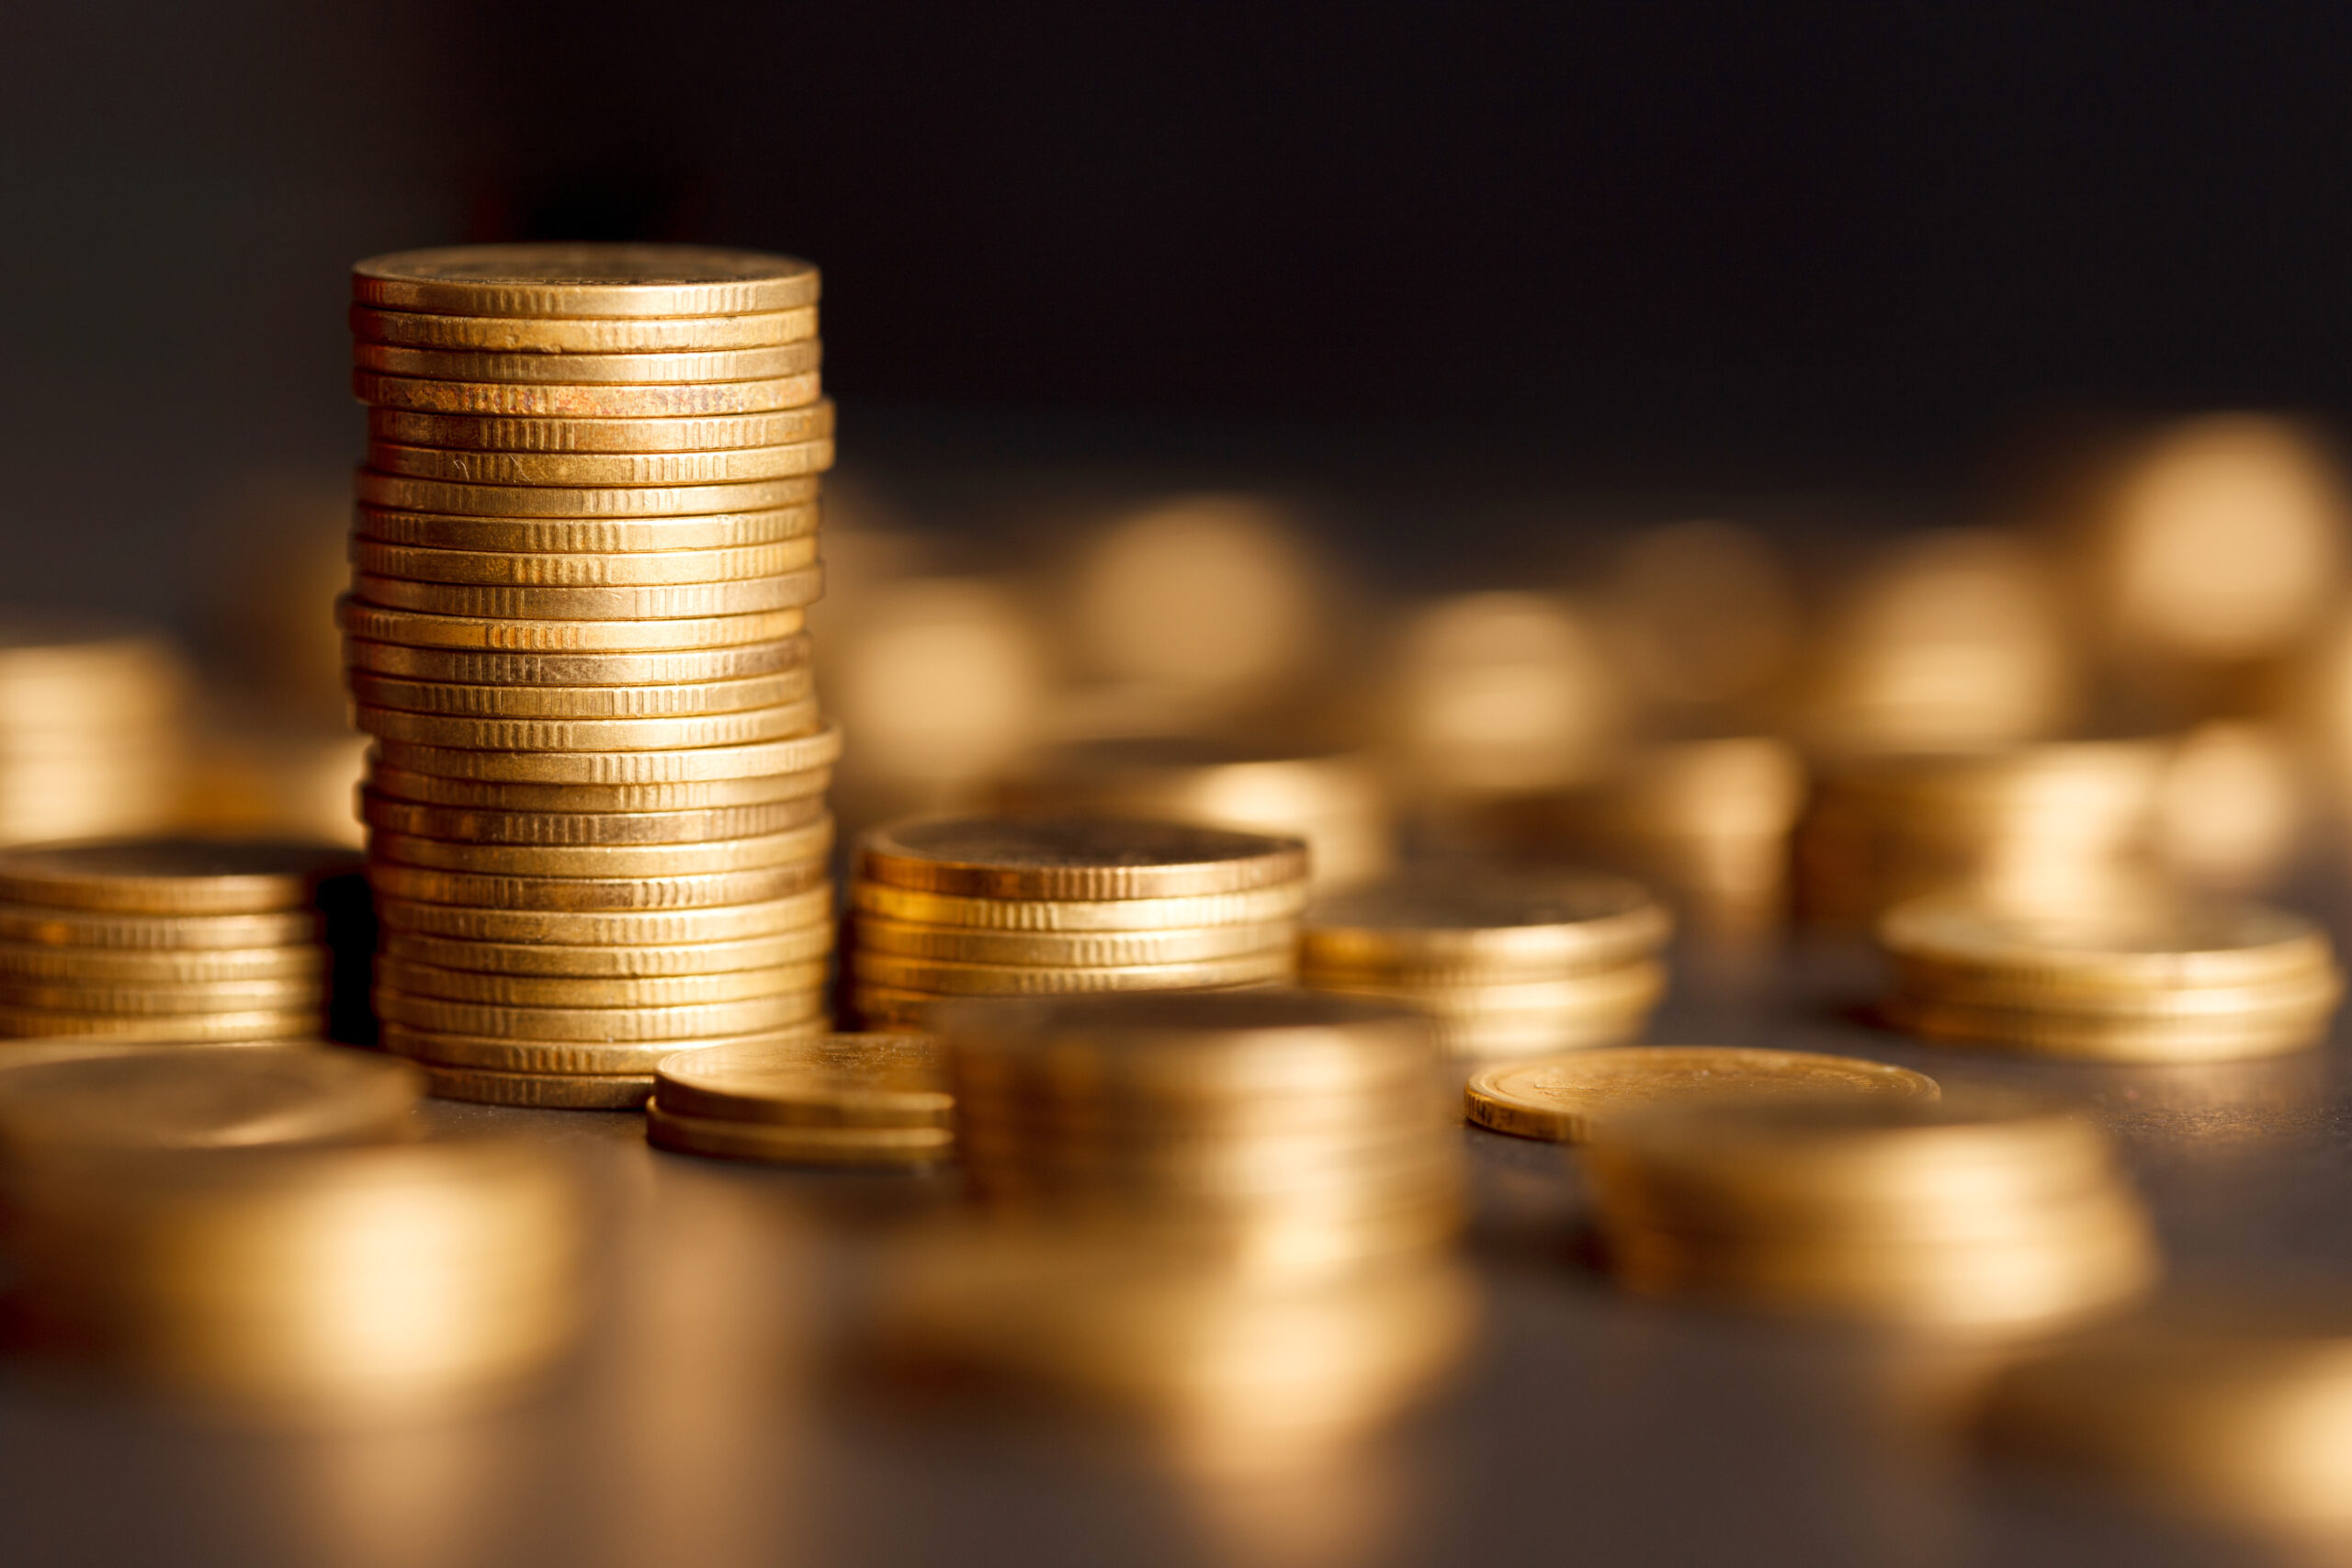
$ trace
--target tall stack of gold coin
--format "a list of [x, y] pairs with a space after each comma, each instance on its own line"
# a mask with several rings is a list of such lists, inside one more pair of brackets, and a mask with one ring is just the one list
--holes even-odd
[[853, 892], [851, 1003], [870, 1028], [923, 1026], [930, 1005], [945, 998], [1220, 988], [1285, 981], [1295, 974], [1297, 916], [1306, 898], [1307, 854], [1300, 840], [1170, 823], [1112, 818], [974, 818], [918, 820], [876, 829], [861, 841]]
[[123, 627], [41, 617], [0, 622], [0, 842], [16, 843], [153, 831], [173, 825], [179, 807], [187, 756], [181, 721], [191, 682], [180, 657], [160, 637]]
[[1672, 930], [1665, 908], [1637, 884], [1611, 876], [1577, 874], [1529, 878], [1464, 873], [1424, 874], [1317, 902], [1306, 914], [1301, 944], [1301, 983], [1316, 989], [1392, 998], [1430, 1015], [1445, 1055], [1464, 1062], [1523, 1057], [1632, 1039], [1641, 1032], [1665, 989], [1667, 976], [1660, 955]]
[[1770, 1310], [1957, 1330], [2009, 1331], [2081, 1318], [2125, 1301], [2153, 1282], [2158, 1264], [2146, 1214], [2119, 1170], [2109, 1140], [2088, 1122], [2036, 1103], [1978, 1092], [1939, 1098], [1781, 1099], [1610, 1118], [1589, 1125], [1582, 1156], [1610, 1268], [1627, 1287], [1644, 1293], [1711, 1297]]
[[227, 1043], [330, 1035], [364, 1042], [368, 919], [360, 856], [338, 846], [159, 839], [23, 846], [0, 851], [0, 1035], [90, 1037], [163, 1043]]
[[2019, 908], [2065, 907], [2100, 898], [2143, 859], [2165, 754], [2160, 744], [2140, 741], [2082, 741], [2026, 745], [1969, 752], [1891, 755], [1852, 761], [1823, 770], [1796, 844], [1799, 908], [1808, 918], [1832, 923], [1862, 923], [1905, 898], [1963, 886]]
[[437, 1095], [514, 1104], [612, 1108], [643, 1103], [659, 1058], [690, 1045], [821, 1031], [831, 919], [826, 786], [839, 741], [816, 715], [803, 614], [819, 593], [817, 477], [831, 462], [831, 407], [819, 397], [816, 268], [789, 257], [673, 247], [567, 245], [468, 247], [374, 257], [354, 268], [355, 389], [370, 407], [368, 463], [358, 475], [354, 587], [342, 610], [358, 727], [377, 739], [364, 795], [371, 875], [386, 935], [377, 995], [387, 1046], [425, 1065]]
[[1949, 894], [1901, 904], [1880, 921], [1877, 933], [1894, 974], [1885, 1010], [1891, 1021], [1926, 1035], [2047, 1055], [2140, 1062], [2199, 1062], [2271, 1055], [2314, 1045], [2324, 1037], [2344, 988], [2327, 935], [2302, 917], [2258, 906], [2198, 905], [2154, 895], [2038, 919]]

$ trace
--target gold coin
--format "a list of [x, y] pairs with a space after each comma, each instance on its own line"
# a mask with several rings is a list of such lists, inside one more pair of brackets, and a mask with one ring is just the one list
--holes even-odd
[[741, 871], [659, 876], [635, 875], [611, 878], [481, 874], [387, 863], [372, 865], [368, 875], [379, 898], [468, 906], [473, 908], [560, 913], [611, 913], [712, 908], [722, 906], [766, 903], [810, 890], [826, 880], [822, 859]]
[[1643, 1010], [1654, 1005], [1665, 991], [1667, 976], [1663, 964], [1640, 962], [1579, 976], [1568, 980], [1447, 986], [1402, 986], [1360, 981], [1351, 976], [1316, 973], [1305, 976], [1302, 983], [1316, 990], [1392, 998], [1446, 1020], [1467, 1020], [1486, 1017], [1538, 1015], [1566, 1018]]
[[352, 671], [395, 679], [491, 686], [612, 687], [676, 685], [744, 680], [808, 671], [811, 645], [804, 634], [731, 648], [642, 654], [576, 655], [455, 651], [345, 639], [345, 663]]
[[1002, 899], [928, 893], [860, 879], [852, 884], [852, 902], [861, 913], [911, 923], [1009, 932], [1115, 933], [1269, 922], [1292, 918], [1306, 906], [1308, 893], [1303, 881], [1239, 892], [1177, 897], [1088, 900]]
[[816, 304], [820, 284], [819, 269], [798, 258], [721, 248], [635, 243], [533, 243], [455, 246], [406, 251], [363, 259], [353, 267], [353, 299], [363, 306], [473, 316], [628, 318], [730, 315], [798, 309]]
[[0, 1145], [13, 1156], [52, 1151], [217, 1149], [390, 1140], [407, 1134], [424, 1084], [414, 1070], [366, 1052], [304, 1046], [118, 1054], [17, 1066], [0, 1073]]
[[322, 884], [356, 874], [363, 864], [358, 855], [339, 847], [292, 841], [156, 838], [0, 848], [0, 899], [21, 904], [138, 914], [203, 915], [259, 914], [313, 908]]
[[361, 341], [353, 344], [353, 363], [357, 369], [382, 375], [470, 382], [585, 385], [665, 385], [758, 380], [812, 373], [821, 368], [821, 343], [810, 337], [795, 343], [743, 349], [608, 354], [504, 353], [431, 350]]
[[650, 1075], [662, 1062], [684, 1053], [772, 1042], [812, 1041], [821, 1037], [829, 1024], [820, 1016], [781, 1031], [692, 1042], [679, 1041], [614, 1043], [524, 1041], [438, 1033], [388, 1024], [384, 1031], [386, 1051], [428, 1066], [471, 1068], [498, 1072], [572, 1075]]
[[2296, 1010], [2233, 1019], [2104, 1019], [2092, 1016], [2052, 1017], [2045, 1013], [1964, 1007], [1895, 998], [1883, 1006], [1884, 1014], [1895, 1026], [1928, 1038], [2017, 1049], [2037, 1055], [2116, 1062], [2172, 1063], [2232, 1061], [2280, 1055], [2313, 1047], [2324, 1038], [2330, 1019], [2326, 1010]]
[[1464, 1093], [1468, 1120], [1499, 1132], [1557, 1142], [1581, 1142], [1594, 1118], [1664, 1105], [1778, 1096], [1847, 1096], [1937, 1099], [1942, 1091], [1934, 1080], [1916, 1072], [1860, 1059], [1826, 1055], [1728, 1047], [1650, 1046], [1583, 1052], [1487, 1067], [1470, 1077]]
[[1548, 877], [1428, 876], [1320, 900], [1304, 918], [1301, 961], [1310, 971], [1417, 968], [1425, 972], [1569, 971], [1609, 966], [1661, 948], [1670, 933], [1670, 921], [1663, 907], [1638, 885], [1620, 878], [1580, 874]]
[[628, 519], [482, 517], [360, 507], [355, 508], [355, 535], [357, 538], [414, 548], [516, 552], [537, 555], [656, 553], [671, 551], [744, 548], [810, 537], [820, 525], [820, 505], [812, 501], [793, 505], [740, 513]]
[[378, 1015], [386, 1021], [434, 1032], [582, 1043], [688, 1040], [775, 1030], [808, 1019], [822, 1011], [822, 998], [814, 993], [796, 993], [711, 1004], [586, 1008], [494, 1006], [415, 996], [379, 985], [374, 994]]
[[454, 483], [507, 486], [681, 486], [762, 481], [822, 473], [834, 466], [834, 444], [829, 439], [790, 445], [684, 453], [552, 454], [435, 448], [369, 441], [364, 457], [370, 471]]
[[40, 1038], [54, 1036], [96, 1036], [122, 1042], [200, 1043], [316, 1038], [323, 1020], [318, 1008], [292, 1012], [271, 1011], [133, 1016], [75, 1013], [0, 1007], [0, 1036]]
[[616, 621], [535, 620], [414, 613], [369, 604], [346, 595], [337, 600], [338, 623], [351, 637], [413, 647], [466, 650], [575, 654], [655, 652], [714, 649], [763, 643], [802, 633], [805, 616], [800, 609], [662, 620], [628, 619]]
[[620, 354], [736, 350], [795, 343], [816, 336], [819, 315], [813, 306], [753, 313], [636, 319], [559, 319], [437, 314], [388, 310], [355, 304], [349, 310], [350, 330], [358, 341], [428, 349], [478, 353]]
[[1078, 967], [1165, 964], [1222, 959], [1290, 950], [1297, 934], [1293, 922], [1280, 921], [1120, 933], [1068, 933], [985, 931], [899, 922], [861, 914], [855, 931], [860, 950], [914, 958], [984, 964]]
[[811, 1127], [947, 1127], [955, 1106], [948, 1085], [944, 1042], [926, 1034], [835, 1033], [808, 1041], [730, 1046], [672, 1057], [657, 1068], [657, 1093], [678, 1114], [732, 1122]]
[[813, 731], [818, 722], [817, 701], [809, 699], [741, 712], [647, 718], [589, 719], [482, 717], [457, 715], [424, 714], [355, 704], [355, 727], [385, 741], [435, 748], [526, 752], [673, 751], [681, 749], [733, 747], [793, 739]]
[[352, 380], [354, 393], [362, 402], [396, 409], [451, 415], [562, 419], [686, 418], [760, 413], [815, 404], [821, 395], [821, 377], [818, 372], [751, 381], [662, 385], [554, 385], [505, 382], [468, 382], [385, 376], [356, 369]]
[[413, 581], [516, 587], [631, 587], [712, 581], [738, 581], [804, 569], [816, 559], [816, 538], [808, 536], [776, 543], [712, 550], [679, 550], [629, 554], [540, 553], [420, 548], [361, 539], [355, 541], [350, 555], [358, 570]]
[[0, 981], [0, 1007], [96, 1015], [215, 1014], [228, 1012], [287, 1011], [324, 1007], [327, 990], [321, 977], [299, 977], [174, 985], [153, 982], [133, 986], [111, 982], [79, 985], [67, 982]]
[[638, 518], [750, 513], [807, 504], [818, 498], [820, 481], [812, 476], [717, 483], [623, 487], [482, 484], [413, 478], [361, 468], [355, 470], [355, 497], [359, 504], [385, 510], [509, 518]]
[[730, 906], [695, 908], [597, 911], [561, 911], [490, 908], [424, 902], [386, 895], [378, 899], [377, 916], [387, 931], [414, 933], [469, 942], [588, 948], [666, 946], [681, 948], [775, 936], [831, 919], [833, 889], [827, 882], [792, 895]]
[[130, 915], [113, 912], [45, 908], [21, 904], [0, 904], [0, 941], [60, 947], [142, 953], [305, 948], [322, 940], [322, 918], [315, 910], [304, 909], [271, 913], [228, 915]]
[[2005, 910], [1961, 897], [1933, 897], [1900, 906], [1884, 916], [1878, 930], [1882, 945], [1898, 960], [2014, 987], [2055, 986], [2139, 990], [2161, 987], [2249, 986], [2326, 971], [2333, 960], [2326, 935], [2302, 917], [2261, 906], [2190, 905], [2161, 900], [2116, 901], [2086, 911], [2035, 914]]
[[834, 822], [827, 817], [795, 828], [752, 837], [682, 843], [524, 844], [453, 841], [380, 831], [370, 834], [369, 851], [378, 862], [501, 876], [613, 878], [638, 875], [667, 877], [798, 864], [826, 857], [833, 840]]
[[636, 1110], [650, 1097], [653, 1079], [645, 1076], [529, 1073], [447, 1066], [420, 1061], [428, 1081], [428, 1092], [436, 1098], [526, 1108], [575, 1110]]
[[[789, 802], [797, 807], [815, 804], [830, 785], [831, 769], [823, 767], [740, 779], [640, 784], [546, 784], [481, 782], [413, 773], [371, 758], [369, 785], [380, 795], [418, 804], [497, 812], [578, 814], [622, 814], [735, 809]], [[0, 915], [0, 934], [6, 934], [5, 915]]]
[[863, 950], [851, 953], [850, 969], [859, 981], [900, 990], [962, 996], [1000, 995], [1057, 995], [1095, 991], [1218, 987], [1290, 979], [1295, 973], [1295, 956], [1287, 946], [1272, 951], [1203, 962], [1087, 968], [961, 963], [913, 959]]
[[835, 429], [835, 410], [830, 400], [763, 413], [692, 418], [547, 419], [437, 414], [383, 407], [368, 411], [369, 439], [402, 445], [453, 449], [555, 453], [647, 453], [688, 452], [790, 445], [831, 437]]
[[1159, 898], [1239, 892], [1301, 880], [1307, 871], [1305, 846], [1296, 840], [1166, 823], [1101, 818], [964, 818], [918, 820], [868, 832], [859, 847], [859, 873], [863, 879], [913, 890], [973, 897], [1063, 899]]
[[[546, 845], [675, 844], [763, 836], [808, 824], [825, 817], [825, 803], [820, 795], [759, 805], [691, 811], [609, 814], [577, 812], [537, 813], [485, 812], [428, 807], [388, 799], [371, 790], [362, 792], [361, 818], [368, 826], [391, 832], [454, 841]], [[6, 949], [0, 947], [0, 967], [6, 967]]]
[[0, 977], [30, 981], [182, 985], [318, 977], [325, 973], [329, 955], [323, 946], [315, 944], [223, 949], [144, 950], [99, 947], [74, 947], [0, 941]]
[[718, 1157], [779, 1163], [837, 1166], [890, 1166], [931, 1164], [954, 1158], [956, 1135], [949, 1129], [934, 1127], [809, 1126], [775, 1126], [753, 1122], [707, 1119], [668, 1111], [654, 1100], [647, 1105], [648, 1142], [672, 1151]]
[[2331, 1010], [2343, 993], [2342, 976], [2330, 966], [2301, 976], [2282, 976], [2256, 984], [2154, 987], [2141, 989], [2046, 986], [1983, 980], [1973, 975], [1964, 978], [1905, 964], [1898, 973], [1904, 994], [1927, 1005], [2041, 1014], [2056, 1021], [2111, 1022], [2120, 1026], [2135, 1020], [2188, 1025], [2199, 1021], [2219, 1023], [2286, 1012], [2301, 1014]]
[[1628, 1043], [1637, 1039], [1647, 1024], [1648, 1011], [1645, 1008], [1625, 1012], [1566, 1015], [1554, 1013], [1517, 1014], [1492, 1013], [1463, 1019], [1433, 1017], [1431, 1022], [1437, 1048], [1448, 1060], [1476, 1062], [1511, 1060]]
[[627, 977], [486, 974], [432, 966], [382, 955], [375, 967], [379, 983], [414, 996], [503, 1007], [623, 1008], [636, 1009], [729, 1002], [814, 992], [825, 985], [830, 965], [820, 961], [704, 975]]
[[832, 922], [822, 920], [792, 931], [741, 940], [651, 946], [582, 946], [473, 942], [401, 931], [386, 932], [382, 950], [388, 956], [415, 963], [487, 974], [596, 978], [639, 978], [722, 974], [822, 960], [835, 945]]
[[801, 609], [822, 595], [822, 566], [814, 564], [794, 570], [733, 581], [609, 587], [525, 587], [420, 582], [367, 573], [355, 574], [352, 594], [360, 602], [379, 607], [448, 616], [473, 616], [522, 621], [685, 620]]
[[806, 669], [734, 681], [644, 686], [518, 687], [501, 683], [416, 682], [355, 671], [348, 680], [354, 700], [366, 705], [418, 713], [479, 716], [551, 718], [631, 718], [702, 716], [775, 706], [808, 700], [813, 690], [813, 676]]
[[502, 784], [611, 785], [678, 784], [711, 780], [756, 779], [775, 774], [798, 773], [831, 764], [840, 754], [841, 736], [837, 727], [830, 726], [805, 735], [768, 742], [658, 750], [596, 752], [511, 752], [415, 744], [385, 739], [375, 750], [383, 762], [415, 773]]

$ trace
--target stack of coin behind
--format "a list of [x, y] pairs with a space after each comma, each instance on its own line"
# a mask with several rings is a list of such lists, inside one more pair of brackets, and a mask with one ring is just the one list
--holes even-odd
[[1641, 1032], [1665, 988], [1666, 972], [1659, 956], [1672, 928], [1667, 911], [1638, 885], [1611, 876], [1571, 874], [1538, 878], [1464, 872], [1450, 875], [1430, 873], [1320, 902], [1307, 911], [1302, 939], [1302, 982], [1315, 989], [1390, 998], [1430, 1015], [1445, 1055], [1464, 1061], [1529, 1056], [1631, 1039]]
[[325, 1035], [368, 1040], [364, 987], [370, 931], [359, 855], [334, 846], [260, 841], [154, 839], [22, 846], [0, 852], [0, 1036], [70, 1035], [160, 1043], [231, 1043]]
[[157, 637], [113, 626], [27, 616], [0, 623], [0, 844], [155, 831], [172, 825], [179, 806], [187, 758], [181, 718], [190, 682], [179, 656]]
[[851, 1003], [871, 1027], [922, 1026], [926, 1007], [943, 998], [1235, 987], [1290, 979], [1295, 970], [1296, 918], [1306, 899], [1307, 855], [1300, 840], [1162, 822], [1105, 818], [977, 818], [912, 821], [877, 829], [861, 841], [854, 895]]
[[1954, 894], [1923, 898], [1894, 908], [1879, 922], [1879, 938], [1894, 970], [1894, 987], [1884, 1009], [1891, 1021], [1931, 1037], [2001, 1046], [2040, 1055], [2124, 1061], [2193, 1062], [2269, 1055], [2310, 1046], [2323, 1038], [2344, 987], [2326, 934], [2301, 917], [2258, 906], [2196, 905], [2153, 893], [2062, 914], [2027, 915]]
[[355, 389], [370, 407], [368, 465], [359, 472], [354, 586], [343, 614], [358, 727], [377, 739], [364, 799], [372, 876], [388, 935], [377, 996], [388, 1046], [427, 1065], [436, 1094], [506, 1103], [581, 1107], [641, 1104], [659, 1058], [689, 1044], [820, 1032], [831, 928], [826, 784], [839, 742], [817, 719], [803, 613], [819, 592], [817, 476], [831, 463], [831, 407], [819, 399], [816, 268], [791, 258], [680, 247], [482, 246], [379, 256], [354, 268]]
[[2145, 1214], [2118, 1170], [2108, 1138], [2090, 1124], [2031, 1102], [1977, 1093], [1934, 1099], [1770, 1100], [1608, 1119], [1591, 1126], [1582, 1156], [1610, 1268], [1632, 1290], [1709, 1297], [1763, 1308], [1943, 1329], [2004, 1331], [2053, 1324], [2100, 1311], [2143, 1290], [2154, 1277], [2155, 1253]]
[[735, 1045], [680, 1053], [660, 1064], [655, 1098], [647, 1105], [649, 1141], [672, 1151], [743, 1159], [820, 1165], [914, 1166], [948, 1158], [953, 1153], [952, 1104], [942, 1043], [928, 1034], [843, 1033], [811, 1041]]

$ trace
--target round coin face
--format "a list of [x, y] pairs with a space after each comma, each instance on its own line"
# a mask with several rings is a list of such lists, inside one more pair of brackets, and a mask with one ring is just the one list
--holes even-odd
[[0, 1068], [0, 1145], [12, 1155], [48, 1150], [182, 1149], [372, 1141], [397, 1135], [422, 1093], [423, 1079], [413, 1068], [378, 1055], [321, 1046], [290, 1045], [126, 1053]]
[[1309, 969], [1570, 969], [1611, 963], [1657, 949], [1669, 935], [1670, 922], [1662, 906], [1637, 884], [1613, 876], [1574, 874], [1542, 878], [1508, 878], [1476, 875], [1416, 877], [1325, 900], [1308, 908], [1303, 930], [1303, 961]]
[[1647, 1046], [1586, 1051], [1490, 1066], [1472, 1076], [1464, 1094], [1468, 1119], [1498, 1131], [1560, 1142], [1580, 1141], [1592, 1120], [1632, 1110], [1786, 1096], [1933, 1100], [1941, 1093], [1934, 1080], [1916, 1072], [1864, 1060], [1826, 1055], [1725, 1047]]
[[1306, 852], [1301, 840], [1146, 820], [1012, 817], [927, 819], [896, 825], [869, 833], [861, 846], [861, 874], [876, 883], [926, 892], [993, 898], [1086, 899], [1151, 898], [1238, 892], [1301, 880], [1306, 872]]
[[0, 899], [21, 904], [148, 914], [247, 914], [300, 909], [313, 904], [321, 883], [360, 871], [361, 857], [340, 847], [297, 841], [153, 838], [25, 846], [0, 852]]
[[793, 257], [724, 248], [632, 243], [513, 243], [428, 248], [368, 257], [353, 265], [354, 299], [364, 306], [458, 315], [535, 317], [642, 317], [746, 314], [803, 308], [818, 300], [820, 275], [813, 265]]

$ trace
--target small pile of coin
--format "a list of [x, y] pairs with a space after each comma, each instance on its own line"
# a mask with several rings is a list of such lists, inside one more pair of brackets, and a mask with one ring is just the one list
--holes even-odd
[[1866, 922], [1899, 901], [1962, 887], [2020, 908], [2059, 908], [2100, 898], [2144, 861], [2165, 759], [2164, 747], [2145, 741], [2081, 741], [2024, 745], [1970, 752], [1889, 755], [1855, 760], [1823, 770], [1796, 841], [1798, 902], [1806, 918], [1832, 924]]
[[1906, 1069], [1861, 1059], [1827, 1055], [1736, 1047], [1657, 1045], [1593, 1049], [1485, 1067], [1473, 1074], [1464, 1087], [1466, 1120], [1495, 1131], [1549, 1142], [1585, 1142], [1596, 1122], [1612, 1117], [1678, 1108], [1773, 1099], [1936, 1100], [1941, 1091], [1935, 1080]]
[[503, 1103], [614, 1108], [643, 1102], [658, 1059], [687, 1045], [821, 1030], [831, 930], [826, 786], [839, 738], [819, 725], [803, 616], [821, 584], [816, 556], [818, 475], [831, 464], [831, 407], [819, 398], [816, 268], [787, 257], [671, 247], [521, 245], [402, 253], [354, 267], [355, 390], [370, 406], [368, 464], [358, 472], [355, 577], [342, 614], [358, 727], [377, 739], [363, 800], [371, 874], [388, 935], [377, 991], [386, 1045], [427, 1066], [435, 1094]]
[[179, 655], [159, 637], [115, 626], [74, 624], [46, 617], [0, 623], [0, 844], [156, 831], [175, 823], [184, 783], [187, 741], [180, 726], [191, 682]]
[[2005, 1331], [2053, 1325], [2103, 1311], [2147, 1288], [2157, 1261], [2146, 1214], [2118, 1169], [2109, 1140], [2087, 1122], [2038, 1103], [1973, 1092], [1932, 1100], [1901, 1097], [1773, 1100], [1667, 1111], [1598, 1122], [1581, 1153], [1609, 1268], [1626, 1287], [1645, 1293], [1704, 1297], [1770, 1310], [1953, 1330]]
[[322, 1036], [366, 1040], [365, 979], [369, 934], [362, 863], [356, 852], [333, 846], [261, 841], [159, 839], [95, 840], [0, 850], [0, 1036], [74, 1036], [161, 1043], [227, 1043]]
[[2344, 987], [2327, 936], [2311, 921], [2286, 911], [2252, 905], [2195, 904], [2152, 894], [2062, 914], [2029, 915], [1951, 895], [1917, 899], [1891, 910], [1878, 925], [1879, 941], [1892, 965], [1894, 985], [1883, 1010], [1891, 1022], [1930, 1037], [1998, 1046], [2045, 1055], [2147, 1062], [2197, 1062], [2270, 1055], [2314, 1045], [2324, 1036]]
[[853, 891], [851, 1003], [870, 1028], [922, 1027], [929, 1006], [944, 998], [1222, 988], [1287, 980], [1295, 974], [1297, 916], [1306, 898], [1307, 854], [1299, 840], [1164, 822], [1107, 818], [973, 818], [921, 820], [878, 829], [861, 840]]
[[811, 1041], [727, 1045], [685, 1052], [665, 1059], [657, 1069], [655, 1095], [647, 1107], [649, 1142], [674, 1152], [766, 1162], [843, 1166], [918, 1166], [953, 1157], [953, 1110], [943, 1046], [928, 1034], [841, 1033]]
[[1427, 874], [1318, 902], [1306, 914], [1302, 935], [1301, 982], [1316, 989], [1393, 998], [1430, 1015], [1445, 1055], [1459, 1061], [1515, 1058], [1627, 1040], [1639, 1034], [1665, 989], [1666, 971], [1659, 956], [1672, 928], [1665, 908], [1640, 886], [1611, 876], [1576, 874], [1530, 878], [1465, 871], [1456, 874]]

